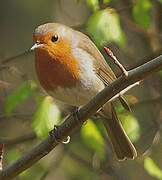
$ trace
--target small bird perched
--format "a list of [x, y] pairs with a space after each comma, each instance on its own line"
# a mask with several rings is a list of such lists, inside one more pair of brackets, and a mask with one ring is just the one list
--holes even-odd
[[[84, 105], [89, 101], [107, 85], [116, 79], [116, 76], [106, 62], [104, 58], [95, 45], [89, 38], [89, 37], [82, 33], [64, 25], [56, 23], [49, 23], [38, 26], [35, 30], [33, 37], [34, 43], [35, 43], [31, 49], [35, 51], [35, 65], [38, 78], [42, 86], [50, 95], [66, 104], [78, 107]], [[118, 160], [133, 159], [137, 156], [135, 148], [129, 139], [116, 115], [112, 103], [106, 103], [103, 108], [102, 112], [107, 120], [104, 124], [108, 133], [110, 139]]]

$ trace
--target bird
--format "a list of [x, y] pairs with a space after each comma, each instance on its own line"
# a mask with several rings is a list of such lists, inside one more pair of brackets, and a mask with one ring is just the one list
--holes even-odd
[[[89, 101], [97, 94], [116, 79], [116, 77], [114, 73], [110, 67], [97, 47], [89, 37], [83, 33], [65, 25], [58, 23], [49, 22], [38, 26], [34, 31], [33, 36], [33, 40], [34, 44], [31, 49], [35, 51], [35, 67], [38, 79], [41, 85], [46, 92], [54, 98], [64, 103], [75, 107], [79, 107], [85, 105]], [[137, 152], [133, 144], [130, 140], [123, 128], [121, 122], [119, 121], [114, 108], [113, 103], [109, 102], [103, 106], [101, 113], [106, 121], [103, 122], [105, 126], [113, 149], [115, 153], [118, 160], [135, 159], [137, 156]]]

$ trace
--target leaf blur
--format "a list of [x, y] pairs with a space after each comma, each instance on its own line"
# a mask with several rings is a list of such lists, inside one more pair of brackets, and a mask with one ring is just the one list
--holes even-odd
[[32, 122], [32, 126], [35, 132], [39, 138], [44, 138], [48, 136], [49, 131], [51, 131], [54, 127], [54, 125], [57, 125], [60, 119], [60, 111], [59, 111], [57, 106], [53, 103], [53, 101], [52, 97], [48, 96], [46, 96], [41, 102], [38, 107], [35, 113], [34, 114]]

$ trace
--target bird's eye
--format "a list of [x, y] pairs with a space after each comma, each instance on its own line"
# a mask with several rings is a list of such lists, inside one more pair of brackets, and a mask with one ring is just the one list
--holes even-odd
[[51, 37], [51, 41], [54, 42], [58, 41], [58, 35], [55, 34], [55, 35]]

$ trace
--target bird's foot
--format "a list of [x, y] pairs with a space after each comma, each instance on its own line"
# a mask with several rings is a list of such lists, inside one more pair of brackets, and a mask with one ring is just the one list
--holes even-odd
[[56, 132], [59, 126], [58, 125], [54, 125], [53, 131], [52, 129], [49, 133], [50, 137], [54, 139], [56, 143], [60, 143], [60, 142], [64, 144], [68, 144], [70, 141], [70, 136], [67, 136], [66, 140], [60, 141], [59, 142], [58, 138], [56, 138], [55, 132]]

